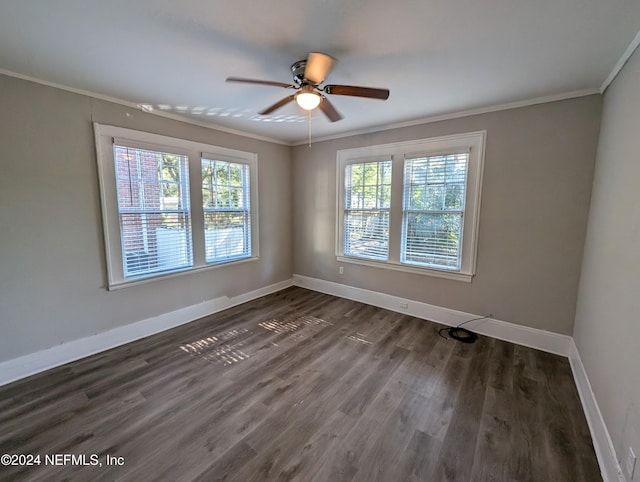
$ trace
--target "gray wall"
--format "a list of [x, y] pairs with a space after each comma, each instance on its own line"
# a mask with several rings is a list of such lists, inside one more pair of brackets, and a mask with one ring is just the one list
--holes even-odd
[[[574, 338], [619, 459], [626, 459], [629, 446], [633, 446], [636, 455], [640, 456], [640, 176], [640, 151], [638, 147], [640, 128], [640, 51], [636, 51], [618, 76], [605, 93], [601, 130], [577, 308]], [[636, 468], [634, 480], [640, 480], [640, 464]]]
[[[0, 75], [0, 362], [224, 295], [233, 296], [290, 278], [292, 272], [291, 221], [291, 149], [287, 147], [186, 124], [64, 91]], [[260, 249], [261, 260], [200, 272], [110, 292], [106, 290], [106, 272], [92, 121], [126, 127], [258, 153]]]
[[[290, 278], [293, 272], [474, 313], [493, 313], [495, 318], [571, 335], [601, 109], [601, 96], [592, 96], [323, 142], [292, 148], [186, 124], [72, 93], [0, 75], [0, 310], [0, 362], [224, 295], [233, 296]], [[258, 153], [260, 210], [260, 260], [108, 292], [105, 288], [106, 276], [92, 121], [116, 125]], [[488, 130], [476, 276], [472, 284], [348, 264], [340, 277], [335, 256], [335, 150], [472, 131]]]
[[[572, 334], [578, 285], [601, 112], [601, 97], [596, 95], [568, 100], [322, 142], [295, 147], [293, 152], [294, 240], [294, 273], [336, 282], [476, 314], [492, 313], [498, 319], [564, 334]], [[487, 130], [487, 135], [476, 276], [471, 284], [467, 283], [344, 263], [345, 275], [339, 275], [335, 252], [336, 182], [336, 150], [474, 131]]]

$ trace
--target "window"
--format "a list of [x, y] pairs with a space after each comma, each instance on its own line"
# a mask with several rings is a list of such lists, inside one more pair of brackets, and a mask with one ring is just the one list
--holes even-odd
[[461, 266], [462, 229], [464, 212], [468, 153], [430, 156], [404, 160], [402, 244], [401, 242], [401, 262], [443, 269], [459, 270]]
[[202, 176], [203, 184], [202, 188], [205, 232], [206, 262], [217, 262], [251, 256], [250, 193], [249, 166], [245, 164], [218, 160], [202, 159]]
[[113, 144], [121, 244], [123, 256], [124, 277], [156, 273], [190, 267], [193, 263], [191, 247], [191, 221], [188, 190], [187, 156], [142, 149], [131, 148]]
[[95, 124], [95, 129], [108, 273], [109, 289], [140, 283], [159, 277], [213, 267], [230, 262], [257, 259], [257, 160], [254, 154], [116, 127]]
[[475, 272], [475, 265], [485, 132], [465, 134], [338, 151], [338, 204], [336, 253], [339, 261], [348, 262], [466, 281], [470, 282]]
[[358, 257], [382, 260], [388, 260], [389, 215], [391, 188], [391, 160], [360, 162], [346, 165], [345, 184], [345, 200], [344, 217], [345, 221], [344, 240], [344, 248], [345, 254]]

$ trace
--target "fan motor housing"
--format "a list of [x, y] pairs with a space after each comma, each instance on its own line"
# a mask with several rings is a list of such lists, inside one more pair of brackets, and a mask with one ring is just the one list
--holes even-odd
[[291, 65], [291, 69], [293, 76], [294, 81], [299, 85], [305, 84], [305, 79], [304, 75], [307, 62], [305, 58], [304, 60], [300, 60], [296, 62]]

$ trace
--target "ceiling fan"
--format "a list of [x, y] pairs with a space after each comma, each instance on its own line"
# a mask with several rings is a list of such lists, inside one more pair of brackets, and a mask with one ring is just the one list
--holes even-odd
[[260, 112], [259, 115], [267, 115], [295, 100], [298, 105], [305, 110], [310, 111], [318, 106], [331, 122], [339, 121], [343, 117], [324, 94], [352, 96], [385, 100], [389, 98], [389, 90], [385, 89], [345, 85], [336, 85], [330, 84], [321, 86], [336, 60], [328, 55], [312, 51], [305, 60], [300, 60], [290, 65], [293, 76], [293, 85], [281, 82], [252, 79], [236, 77], [228, 77], [225, 81], [265, 85], [297, 90], [298, 92], [288, 96]]

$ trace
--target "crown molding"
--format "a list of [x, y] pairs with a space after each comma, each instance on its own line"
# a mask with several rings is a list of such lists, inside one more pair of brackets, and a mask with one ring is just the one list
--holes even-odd
[[[430, 123], [483, 114], [535, 105], [581, 97], [600, 93], [599, 88], [588, 88], [564, 93], [495, 105], [473, 109], [453, 112], [445, 114], [425, 117], [412, 120], [350, 131], [338, 134], [320, 137], [312, 139], [314, 143], [353, 136], [378, 132]], [[293, 141], [290, 145], [294, 146], [305, 145], [307, 140]]]
[[613, 81], [629, 59], [633, 54], [640, 44], [640, 30], [638, 32], [614, 67], [613, 69], [600, 88], [599, 92], [602, 94], [605, 92], [608, 87]]
[[[314, 143], [372, 133], [471, 116], [524, 107], [602, 93], [608, 84], [606, 81], [600, 89], [596, 88], [585, 89], [558, 94], [472, 109], [453, 112], [440, 115], [429, 116], [411, 120], [349, 131], [342, 133], [314, 138]], [[28, 81], [128, 107], [150, 114], [209, 129], [281, 145], [294, 147], [306, 144], [306, 139], [287, 141], [227, 127], [212, 123], [198, 121], [189, 117], [178, 114], [157, 110], [149, 111], [142, 108], [140, 104], [109, 96], [48, 81], [0, 68], [0, 74]], [[608, 78], [609, 84], [631, 55], [640, 42], [640, 31], [622, 57]]]
[[178, 114], [162, 111], [157, 109], [149, 110], [142, 108], [140, 104], [109, 96], [52, 82], [0, 68], [0, 75], [4, 75], [59, 89], [81, 95], [135, 109], [150, 114], [209, 129], [277, 144], [282, 145], [290, 146], [291, 144], [282, 140], [260, 135], [253, 133], [227, 127], [212, 123], [198, 121], [189, 117]]

